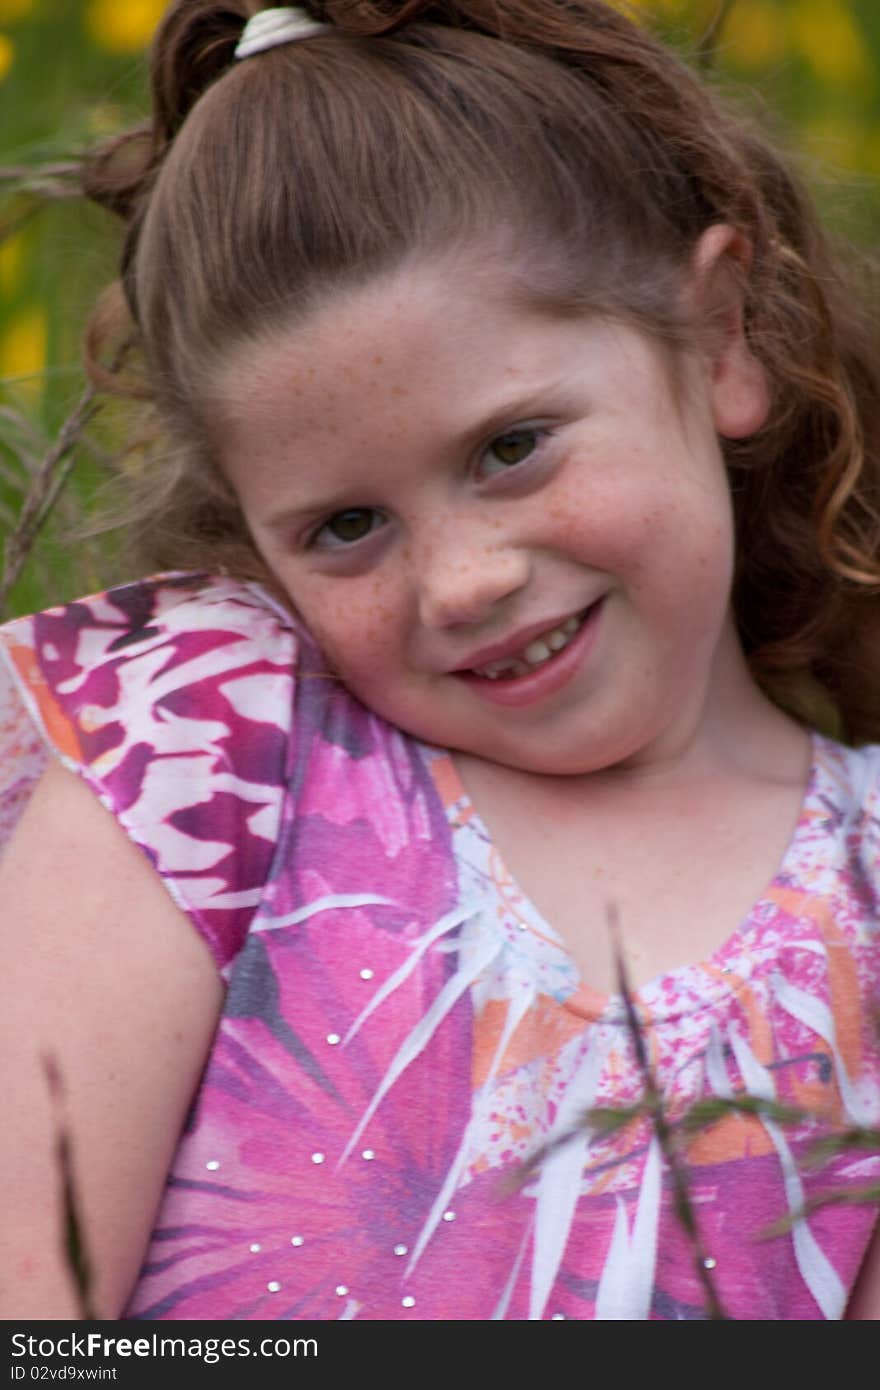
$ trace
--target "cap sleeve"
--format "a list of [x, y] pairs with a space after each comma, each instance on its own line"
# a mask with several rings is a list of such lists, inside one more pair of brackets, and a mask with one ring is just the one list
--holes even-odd
[[297, 638], [291, 618], [258, 586], [223, 578], [173, 574], [119, 588], [9, 624], [0, 631], [0, 839], [8, 833], [51, 752], [85, 780], [162, 877], [174, 900], [191, 919], [222, 969], [241, 947], [270, 872], [287, 784]]

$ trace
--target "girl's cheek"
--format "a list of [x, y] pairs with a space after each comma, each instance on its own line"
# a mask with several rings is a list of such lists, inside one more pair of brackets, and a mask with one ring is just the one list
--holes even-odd
[[602, 568], [642, 552], [647, 539], [656, 537], [663, 520], [661, 507], [654, 502], [650, 490], [626, 484], [621, 478], [615, 486], [598, 478], [592, 485], [586, 486], [571, 482], [558, 486], [544, 499], [543, 514], [546, 519], [546, 542], [587, 564]]
[[396, 630], [396, 611], [387, 589], [376, 577], [355, 582], [328, 581], [303, 585], [298, 606], [307, 627], [328, 655], [334, 656], [342, 669], [360, 661], [372, 654], [377, 656], [392, 644]]
[[696, 484], [685, 471], [624, 444], [600, 458], [593, 450], [570, 454], [560, 476], [542, 500], [549, 531], [558, 548], [580, 556], [582, 562], [597, 566], [640, 570], [649, 556], [659, 557], [661, 551], [675, 557], [676, 564], [681, 564], [681, 547], [686, 536], [716, 534], [723, 540], [723, 527], [719, 525], [719, 507], [728, 507], [727, 495], [719, 498], [713, 488]]

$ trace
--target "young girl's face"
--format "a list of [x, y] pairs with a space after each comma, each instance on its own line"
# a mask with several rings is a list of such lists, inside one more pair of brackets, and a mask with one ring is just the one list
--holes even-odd
[[728, 615], [734, 550], [731, 509], [716, 429], [742, 434], [759, 425], [764, 401], [760, 376], [736, 333], [715, 359], [677, 363], [678, 387], [671, 389], [672, 364], [652, 341], [633, 328], [594, 317], [570, 317], [522, 305], [501, 276], [436, 262], [408, 268], [334, 299], [311, 316], [242, 353], [225, 375], [217, 446], [258, 546], [347, 687], [386, 719], [424, 740], [533, 772], [572, 773], [666, 756], [701, 735], [722, 703], [739, 698], [748, 680]]

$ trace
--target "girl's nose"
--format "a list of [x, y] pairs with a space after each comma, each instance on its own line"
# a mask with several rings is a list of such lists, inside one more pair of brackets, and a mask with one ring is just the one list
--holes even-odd
[[529, 577], [529, 558], [523, 549], [493, 540], [476, 543], [467, 540], [451, 520], [449, 532], [440, 545], [435, 538], [431, 546], [423, 548], [420, 564], [418, 558], [419, 616], [423, 625], [430, 628], [442, 628], [462, 624], [477, 624], [488, 618], [495, 606], [525, 586]]

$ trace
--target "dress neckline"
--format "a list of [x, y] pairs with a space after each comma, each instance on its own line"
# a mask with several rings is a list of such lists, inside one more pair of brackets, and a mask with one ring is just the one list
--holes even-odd
[[[719, 1001], [750, 988], [761, 966], [771, 966], [778, 949], [778, 931], [766, 931], [780, 912], [780, 899], [795, 877], [818, 816], [828, 813], [819, 794], [825, 771], [836, 785], [840, 779], [829, 766], [830, 750], [848, 751], [810, 730], [810, 767], [795, 826], [775, 871], [745, 916], [717, 949], [697, 961], [662, 972], [631, 992], [643, 1020], [653, 1023], [668, 1022], [718, 1005]], [[431, 749], [430, 767], [433, 780], [444, 806], [456, 854], [473, 867], [477, 856], [495, 864], [495, 877], [510, 887], [504, 896], [485, 874], [485, 894], [494, 896], [493, 909], [497, 917], [499, 902], [515, 898], [518, 912], [541, 953], [554, 953], [558, 977], [567, 979], [567, 986], [553, 993], [562, 1008], [586, 1020], [627, 1025], [623, 996], [594, 989], [583, 977], [556, 929], [548, 922], [511, 872], [463, 782], [449, 750]]]

